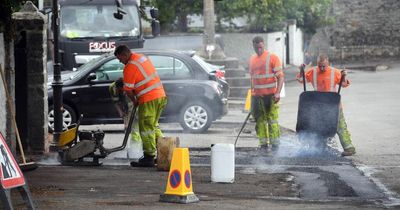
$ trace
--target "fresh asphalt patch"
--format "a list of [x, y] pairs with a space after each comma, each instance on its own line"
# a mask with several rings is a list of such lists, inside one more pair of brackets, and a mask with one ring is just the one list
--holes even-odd
[[[382, 203], [386, 199], [384, 193], [367, 177], [362, 174], [358, 169], [354, 167], [349, 159], [341, 157], [335, 149], [328, 149], [322, 152], [313, 152], [306, 153], [302, 152], [285, 154], [279, 151], [285, 149], [282, 145], [278, 151], [266, 153], [261, 152], [254, 148], [236, 148], [235, 154], [236, 176], [248, 175], [252, 175], [256, 174], [260, 175], [273, 174], [282, 176], [282, 180], [286, 180], [291, 183], [292, 189], [297, 189], [296, 194], [285, 187], [281, 188], [289, 194], [281, 195], [285, 199], [289, 198], [313, 201], [338, 201], [364, 201], [376, 203]], [[190, 158], [192, 166], [206, 166], [210, 165], [210, 159], [211, 151], [207, 148], [192, 148]], [[293, 179], [286, 179], [292, 175]], [[265, 180], [269, 177], [265, 175]], [[279, 196], [273, 198], [279, 199]]]

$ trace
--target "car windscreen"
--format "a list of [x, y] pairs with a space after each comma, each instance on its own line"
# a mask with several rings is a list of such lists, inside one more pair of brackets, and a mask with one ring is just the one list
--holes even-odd
[[136, 36], [140, 35], [140, 17], [136, 6], [132, 5], [124, 5], [124, 9], [127, 13], [121, 21], [113, 17], [113, 14], [116, 10], [115, 5], [72, 5], [70, 6], [62, 6], [60, 13], [60, 32], [61, 36], [69, 38], [105, 37], [117, 37]]

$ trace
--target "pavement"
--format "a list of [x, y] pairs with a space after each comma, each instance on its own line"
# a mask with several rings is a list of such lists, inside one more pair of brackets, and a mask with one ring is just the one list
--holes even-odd
[[[352, 88], [343, 90], [345, 113], [357, 152], [354, 157], [343, 158], [338, 155], [341, 149], [337, 144], [323, 154], [317, 153], [299, 155], [298, 145], [292, 142], [296, 120], [298, 96], [302, 89], [297, 83], [288, 81], [286, 87], [286, 97], [281, 100], [280, 123], [283, 127], [283, 144], [278, 152], [267, 155], [256, 151], [257, 141], [253, 132], [241, 135], [236, 152], [235, 183], [212, 183], [210, 176], [210, 149], [207, 145], [217, 142], [232, 143], [247, 114], [240, 109], [241, 101], [236, 102], [237, 106], [232, 106], [228, 115], [214, 123], [207, 136], [186, 134], [178, 131], [175, 125], [164, 125], [163, 130], [184, 139], [200, 139], [204, 142], [190, 147], [193, 191], [201, 202], [190, 204], [176, 204], [159, 202], [159, 196], [165, 192], [169, 172], [149, 168], [145, 169], [131, 168], [128, 159], [109, 158], [101, 167], [91, 167], [61, 166], [53, 162], [39, 161], [40, 165], [36, 170], [24, 172], [37, 209], [210, 209], [214, 208], [219, 209], [373, 209], [400, 208], [399, 195], [400, 185], [398, 181], [400, 153], [398, 147], [400, 110], [398, 105], [399, 99], [393, 96], [399, 89], [397, 82], [400, 75], [400, 64], [390, 64], [391, 68], [382, 72], [350, 71], [349, 76], [354, 77]], [[24, 209], [24, 203], [17, 193], [13, 192], [12, 197], [15, 209]], [[249, 123], [246, 128], [252, 131], [254, 124]], [[380, 88], [369, 88], [378, 83]], [[47, 158], [51, 156], [55, 158], [56, 154], [47, 154]], [[190, 145], [182, 141], [182, 147]], [[377, 100], [371, 100], [372, 95]]]

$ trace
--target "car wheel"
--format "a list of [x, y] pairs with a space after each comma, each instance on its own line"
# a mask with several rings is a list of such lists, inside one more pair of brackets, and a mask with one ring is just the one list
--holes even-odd
[[[67, 127], [69, 126], [77, 121], [77, 119], [75, 111], [69, 106], [65, 104], [64, 103], [63, 108], [64, 108], [62, 113], [63, 119], [63, 130], [68, 128]], [[54, 130], [54, 110], [53, 106], [51, 106], [49, 107], [48, 118], [48, 126], [49, 132], [53, 132]]]
[[192, 102], [183, 107], [183, 108], [180, 113], [179, 120], [181, 126], [183, 127], [184, 131], [192, 133], [201, 133], [207, 131], [207, 129], [211, 126], [213, 118], [213, 114], [209, 106], [201, 102]]

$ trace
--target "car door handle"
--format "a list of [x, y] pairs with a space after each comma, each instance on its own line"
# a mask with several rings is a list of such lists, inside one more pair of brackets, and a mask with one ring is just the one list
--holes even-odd
[[76, 92], [74, 91], [70, 93], [73, 95], [76, 95]]

